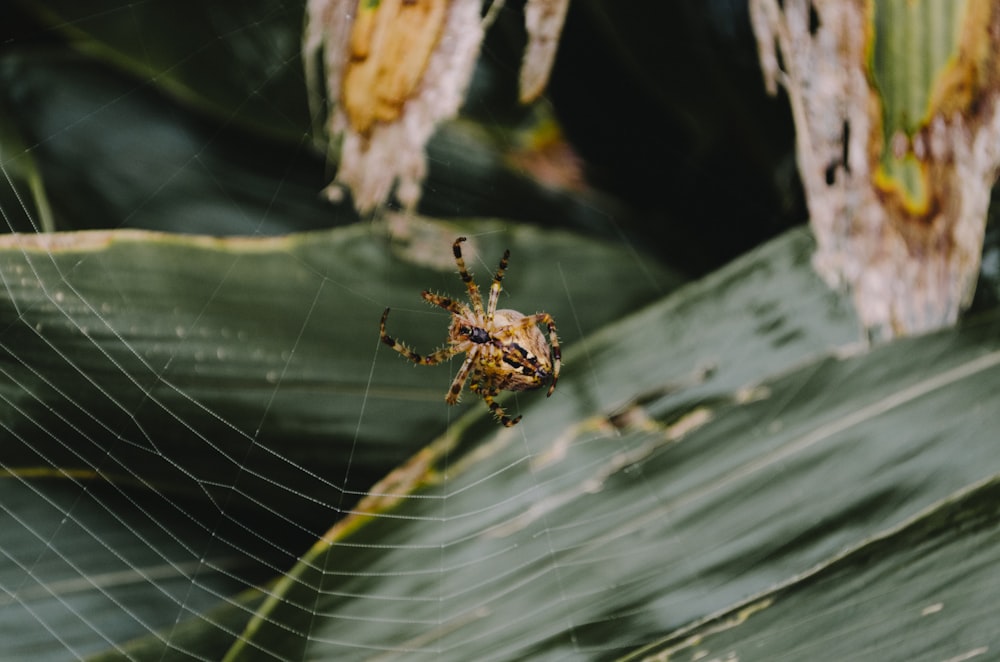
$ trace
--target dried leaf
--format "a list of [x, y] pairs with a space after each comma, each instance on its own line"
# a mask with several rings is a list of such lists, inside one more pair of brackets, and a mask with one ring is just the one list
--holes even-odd
[[520, 74], [520, 99], [522, 103], [527, 103], [539, 97], [547, 84], [558, 46], [560, 36], [569, 4], [569, 0], [528, 0], [525, 9], [525, 22], [528, 35], [528, 42], [524, 57]]
[[[454, 117], [462, 104], [475, 66], [486, 26], [496, 17], [502, 2], [492, 5], [486, 19], [481, 18], [482, 0], [309, 0], [303, 44], [303, 57], [313, 117], [326, 116], [325, 126], [313, 132], [331, 138], [327, 147], [339, 147], [339, 169], [335, 180], [326, 190], [327, 195], [337, 200], [349, 189], [359, 212], [369, 213], [393, 194], [404, 208], [415, 209], [426, 172], [425, 146], [439, 122]], [[522, 69], [521, 99], [527, 101], [538, 97], [547, 82], [569, 0], [529, 0], [525, 11], [529, 41]], [[323, 88], [334, 102], [329, 112], [323, 113]], [[319, 69], [321, 52], [323, 74]]]
[[[439, 122], [455, 115], [463, 102], [484, 33], [480, 20], [480, 0], [386, 0], [375, 3], [366, 2], [351, 21], [353, 3], [342, 0], [314, 0], [309, 7], [303, 50], [312, 94], [316, 98], [315, 60], [318, 50], [323, 49], [327, 94], [339, 94], [339, 102], [329, 115], [326, 127], [328, 135], [341, 138], [339, 168], [335, 181], [326, 191], [331, 197], [340, 198], [343, 186], [350, 190], [358, 210], [365, 214], [387, 199], [398, 181], [395, 196], [405, 208], [415, 208], [426, 171], [424, 147]], [[348, 41], [346, 22], [351, 22]]]
[[970, 302], [979, 268], [990, 190], [1000, 163], [1000, 59], [1000, 6], [990, 0], [969, 0], [963, 3], [913, 3], [908, 0], [813, 0], [751, 0], [751, 15], [767, 87], [774, 94], [779, 83], [788, 91], [797, 130], [799, 167], [818, 244], [813, 264], [830, 285], [850, 287], [862, 322], [872, 336], [883, 338], [932, 330], [955, 322], [960, 311]]
[[403, 0], [384, 0], [378, 3], [363, 3], [354, 22], [350, 35], [349, 58], [341, 94], [346, 113], [353, 129], [361, 135], [368, 135], [375, 121], [391, 122], [399, 116], [404, 104], [413, 95], [443, 30], [447, 0], [426, 0], [419, 2], [407, 2]]

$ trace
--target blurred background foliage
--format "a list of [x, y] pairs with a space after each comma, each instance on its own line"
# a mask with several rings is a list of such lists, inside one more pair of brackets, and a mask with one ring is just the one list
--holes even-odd
[[[744, 2], [737, 1], [646, 3], [641, 10], [593, 0], [578, 0], [569, 15], [547, 99], [526, 108], [516, 104], [516, 76], [524, 35], [516, 2], [506, 9], [488, 36], [462, 119], [442, 128], [430, 146], [430, 174], [420, 212], [437, 217], [493, 216], [611, 236], [623, 232], [673, 266], [694, 275], [705, 273], [805, 218], [794, 166], [793, 131], [785, 102], [764, 95]], [[355, 221], [350, 209], [321, 204], [311, 192], [319, 189], [332, 168], [310, 150], [299, 44], [303, 7], [297, 3], [248, 2], [232, 8], [188, 1], [176, 3], [60, 2], [6, 3], [3, 96], [7, 129], [25, 145], [46, 186], [74, 195], [51, 196], [58, 228], [135, 227], [210, 234], [271, 234]], [[271, 194], [276, 210], [289, 209], [279, 223], [241, 217], [237, 209], [197, 208], [207, 196], [190, 182], [192, 166], [209, 169], [232, 200]], [[88, 163], [83, 172], [72, 172], [76, 163]]]

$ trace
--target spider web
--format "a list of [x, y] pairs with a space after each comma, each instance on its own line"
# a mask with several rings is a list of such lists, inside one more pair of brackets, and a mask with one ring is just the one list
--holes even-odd
[[[424, 210], [436, 220], [390, 212], [373, 221], [320, 198], [328, 168], [311, 148], [298, 49], [302, 4], [250, 3], [238, 10], [152, 0], [67, 10], [50, 30], [31, 20], [3, 40], [4, 103], [15, 129], [0, 145], [0, 209], [7, 230], [26, 234], [0, 240], [0, 399], [0, 659], [343, 659], [607, 659], [681, 633], [659, 652], [695, 646], [695, 628], [724, 633], [808, 573], [834, 585], [864, 541], [930, 532], [900, 549], [951, 536], [947, 522], [961, 521], [976, 548], [992, 549], [995, 460], [982, 432], [995, 429], [996, 413], [984, 406], [955, 421], [940, 413], [969, 398], [946, 388], [967, 383], [989, 393], [998, 377], [995, 325], [985, 324], [962, 341], [924, 339], [915, 373], [905, 346], [878, 363], [811, 359], [858, 337], [851, 312], [807, 271], [808, 237], [795, 234], [668, 299], [679, 279], [643, 253], [593, 197], [530, 187], [499, 166], [473, 124], [456, 122], [433, 142]], [[442, 345], [449, 318], [419, 301], [422, 288], [464, 297], [449, 248], [456, 235], [469, 236], [465, 260], [483, 288], [504, 249], [512, 251], [500, 307], [551, 313], [557, 321], [567, 366], [556, 393], [506, 394], [503, 404], [523, 421], [509, 431], [497, 425], [474, 395], [452, 408], [442, 402], [457, 367], [414, 368], [378, 341], [378, 315], [391, 306], [390, 332], [423, 353]], [[929, 552], [912, 560], [942, 574], [946, 595], [911, 594], [861, 570], [849, 576], [898, 607], [900, 625], [881, 611], [832, 644], [846, 604], [866, 614], [861, 597], [802, 610], [820, 636], [783, 649], [799, 659], [836, 651], [841, 640], [877, 657], [908, 628], [941, 635], [958, 627], [951, 607], [997, 584], [975, 557], [939, 558]], [[974, 634], [951, 654], [980, 655], [998, 645], [982, 633], [996, 612], [984, 603], [960, 624]], [[948, 500], [973, 504], [943, 524], [921, 514]], [[918, 431], [917, 440], [883, 441], [892, 415]], [[584, 216], [587, 232], [551, 227], [570, 224], [562, 207]], [[841, 528], [832, 523], [843, 512], [866, 514]], [[831, 456], [859, 455], [858, 463], [831, 466]], [[551, 225], [488, 220], [479, 216], [541, 220]], [[839, 489], [863, 480], [874, 483], [870, 491]], [[54, 228], [96, 232], [34, 236]]]
[[[326, 168], [310, 148], [300, 112], [306, 99], [288, 100], [285, 85], [302, 83], [295, 32], [301, 27], [302, 6], [267, 3], [232, 13], [154, 1], [75, 10], [58, 7], [65, 20], [44, 31], [28, 18], [8, 36], [3, 66], [17, 137], [3, 149], [3, 216], [7, 231], [116, 229], [118, 235], [91, 234], [50, 242], [24, 235], [5, 244], [4, 390], [2, 512], [6, 523], [0, 600], [3, 656], [77, 660], [106, 651], [132, 658], [160, 645], [162, 655], [213, 659], [225, 649], [190, 645], [184, 632], [206, 625], [236, 640], [262, 601], [278, 595], [273, 586], [377, 481], [443, 432], [458, 415], [440, 402], [451, 376], [447, 368], [395, 382], [400, 367], [379, 345], [373, 322], [384, 305], [398, 307], [394, 321], [419, 320], [406, 340], [422, 345], [439, 345], [442, 321], [414, 303], [421, 284], [410, 282], [402, 302], [386, 239], [394, 230], [365, 220], [356, 232], [297, 240], [296, 233], [359, 222], [352, 211], [319, 199]], [[447, 246], [417, 236], [408, 243], [412, 262], [441, 276], [425, 286], [460, 292]], [[237, 84], [218, 83], [207, 100], [187, 86], [200, 67], [246, 57], [248, 68]], [[169, 239], [122, 231], [133, 229], [257, 237], [257, 242]], [[371, 263], [337, 265], [321, 253], [328, 248], [349, 255], [355, 244], [360, 252], [380, 246]], [[469, 231], [492, 247], [504, 242], [504, 224], [484, 224]], [[663, 276], [636, 262], [650, 296], [663, 288]], [[576, 338], [595, 315], [574, 316], [563, 337]], [[474, 272], [490, 274], [494, 258], [474, 254]], [[295, 301], [285, 301], [280, 280], [297, 282]], [[430, 526], [451, 520], [444, 497]], [[90, 49], [90, 56], [65, 47], [66, 36]], [[194, 26], [169, 34], [189, 13]], [[563, 274], [553, 293], [570, 294]], [[171, 52], [163, 55], [164, 40], [181, 41]], [[429, 253], [443, 246], [444, 266]], [[514, 259], [538, 259], [536, 250]]]

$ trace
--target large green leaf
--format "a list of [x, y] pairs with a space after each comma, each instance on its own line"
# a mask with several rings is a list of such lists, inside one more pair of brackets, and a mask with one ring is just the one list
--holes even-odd
[[[467, 429], [454, 430], [411, 464], [410, 473], [376, 488], [369, 512], [332, 530], [288, 576], [234, 648], [230, 659], [528, 659], [607, 658], [664, 638], [653, 654], [686, 647], [691, 658], [791, 659], [940, 659], [997, 646], [994, 563], [998, 512], [993, 503], [1000, 467], [995, 447], [1000, 414], [994, 394], [1000, 386], [1000, 315], [985, 316], [956, 331], [901, 341], [872, 351], [830, 355], [791, 368], [777, 335], [803, 346], [804, 338], [846, 341], [845, 325], [817, 331], [837, 317], [814, 300], [810, 316], [789, 317], [784, 292], [763, 290], [745, 264], [611, 327], [573, 349], [564, 385], [574, 396], [529, 409], [519, 429], [494, 431], [465, 455]], [[730, 322], [728, 344], [705, 337], [674, 345], [677, 326], [713, 329]], [[769, 305], [770, 324], [743, 314], [751, 297]], [[690, 368], [711, 358], [719, 364], [713, 376], [696, 378]], [[792, 280], [779, 262], [757, 255], [755, 265]], [[841, 618], [834, 631], [862, 636], [826, 640], [824, 623]], [[929, 624], [943, 603], [942, 626], [913, 629], [923, 613]], [[950, 626], [963, 628], [959, 639], [941, 636]], [[973, 578], [951, 586], [965, 569]]]
[[[455, 409], [443, 403], [454, 366], [417, 369], [379, 342], [378, 323], [383, 307], [392, 305], [391, 330], [425, 351], [444, 343], [449, 317], [424, 305], [418, 293], [425, 288], [461, 294], [464, 288], [451, 258], [451, 241], [466, 234], [468, 263], [484, 283], [505, 247], [512, 251], [503, 306], [551, 311], [567, 344], [672, 288], [677, 280], [629, 250], [563, 233], [482, 220], [448, 225], [401, 217], [388, 240], [386, 226], [373, 224], [275, 239], [206, 239], [131, 231], [9, 236], [0, 239], [0, 320], [0, 396], [6, 405], [0, 420], [0, 465], [14, 490], [44, 504], [50, 488], [101, 495], [87, 526], [95, 539], [90, 547], [60, 545], [60, 527], [32, 537], [72, 559], [74, 550], [96, 570], [78, 570], [81, 577], [167, 563], [159, 554], [122, 565], [114, 541], [120, 535], [152, 542], [165, 533], [179, 541], [188, 558], [169, 561], [186, 568], [210, 548], [211, 568], [228, 567], [230, 555], [253, 567], [230, 576], [238, 587], [252, 577], [279, 575], [373, 483], [443, 431], [464, 409], [486, 410], [474, 397]], [[39, 620], [63, 638], [90, 637], [92, 649], [106, 630], [101, 618], [90, 623], [65, 610], [66, 624], [50, 614]], [[175, 620], [169, 609], [154, 619], [132, 620], [130, 636], [104, 635], [118, 641]], [[161, 593], [158, 580], [145, 581], [136, 573], [131, 600]], [[35, 570], [37, 586], [17, 602], [31, 614], [32, 600], [51, 580]], [[122, 522], [126, 510], [155, 530], [146, 537], [142, 525]], [[41, 522], [64, 517], [59, 508], [49, 508]], [[13, 512], [20, 522], [37, 519], [31, 510]], [[14, 578], [26, 571], [15, 563], [8, 567]], [[90, 596], [106, 604], [107, 596], [90, 589]], [[544, 395], [525, 395], [524, 404]], [[135, 608], [123, 599], [124, 614]], [[573, 277], [586, 271], [594, 280]]]
[[[191, 511], [153, 493], [100, 483], [84, 472], [67, 470], [56, 477], [5, 466], [0, 478], [3, 530], [2, 556], [0, 562], [0, 658], [7, 660], [62, 660], [79, 657], [195, 614], [213, 620], [212, 632], [200, 632], [196, 650], [214, 651], [217, 658], [231, 645], [231, 636], [213, 647], [211, 634], [242, 629], [262, 597], [260, 592], [237, 595], [249, 583], [263, 582], [279, 571], [225, 539], [193, 525]], [[183, 646], [183, 634], [195, 625], [185, 624], [168, 630], [174, 646]], [[0, 442], [5, 449], [16, 441], [6, 433]], [[219, 615], [219, 604], [226, 605], [227, 616]]]
[[[646, 310], [608, 327], [567, 352], [567, 366], [556, 397], [526, 409], [524, 422], [510, 431], [486, 424], [457, 426], [373, 492], [378, 496], [360, 505], [361, 512], [329, 533], [285, 580], [232, 654], [251, 656], [278, 652], [289, 657], [364, 656], [381, 651], [421, 651], [448, 659], [468, 659], [488, 651], [502, 660], [600, 645], [625, 649], [645, 641], [651, 631], [604, 620], [617, 613], [635, 609], [654, 631], [670, 622], [683, 623], [745, 595], [749, 584], [774, 582], [775, 569], [744, 584], [737, 573], [711, 579], [718, 593], [693, 601], [667, 621], [650, 599], [661, 589], [698, 581], [701, 570], [687, 555], [715, 541], [722, 515], [717, 513], [692, 520], [692, 531], [677, 518], [671, 503], [704, 508], [698, 496], [726, 490], [712, 485], [739, 471], [761, 451], [756, 442], [779, 446], [782, 438], [736, 434], [747, 427], [743, 387], [857, 337], [855, 321], [812, 274], [807, 263], [811, 242], [799, 231]], [[687, 442], [680, 429], [718, 417], [706, 442]], [[769, 515], [738, 489], [739, 518]], [[787, 395], [766, 400], [773, 406], [787, 406]], [[662, 583], [651, 580], [662, 563]], [[608, 630], [618, 631], [619, 641], [608, 640]]]
[[[995, 516], [991, 498], [998, 469], [992, 448], [997, 411], [990, 401], [969, 407], [1000, 380], [997, 315], [976, 319], [958, 331], [902, 341], [876, 350], [808, 358], [851, 343], [857, 333], [854, 319], [808, 270], [809, 239], [798, 231], [720, 272], [567, 347], [567, 366], [555, 398], [518, 397], [526, 419], [513, 430], [498, 429], [478, 407], [383, 483], [274, 587], [242, 636], [235, 634], [262, 597], [249, 596], [125, 649], [139, 659], [217, 654], [226, 641], [238, 640], [231, 654], [251, 658], [364, 658], [392, 654], [441, 658], [605, 657], [650, 644], [649, 654], [689, 647], [692, 655], [736, 650], [742, 659], [771, 659], [798, 651], [820, 660], [877, 654], [881, 659], [911, 659], [913, 650], [942, 656], [989, 648], [992, 584], [988, 571]], [[837, 621], [842, 632], [864, 627], [864, 637], [837, 639], [835, 647], [818, 635], [824, 618]], [[905, 625], [940, 614], [943, 625], [913, 634]], [[902, 619], [884, 618], [879, 596], [889, 595]], [[969, 634], [959, 643], [940, 634], [959, 623]], [[413, 385], [383, 396], [396, 408]], [[971, 575], [953, 587], [941, 572]], [[406, 369], [393, 380], [423, 372]]]
[[642, 650], [626, 659], [684, 659], [712, 652], [738, 652], [740, 659], [868, 659], [891, 660], [940, 659], [952, 660], [985, 659], [1000, 646], [995, 595], [1000, 588], [995, 569], [1000, 561], [1000, 524], [998, 480], [993, 477], [957, 493], [954, 498], [938, 502], [875, 539], [869, 539], [775, 589], [752, 597], [736, 608], [708, 618]]

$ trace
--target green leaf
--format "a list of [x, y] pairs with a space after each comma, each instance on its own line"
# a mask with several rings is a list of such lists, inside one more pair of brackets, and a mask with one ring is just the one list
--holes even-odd
[[[0, 237], [0, 319], [7, 320], [0, 339], [0, 396], [5, 404], [0, 461], [8, 480], [47, 500], [51, 483], [71, 493], [107, 489], [111, 496], [88, 526], [98, 551], [115, 554], [117, 532], [151, 540], [167, 532], [189, 556], [174, 562], [186, 568], [208, 548], [252, 567], [229, 577], [238, 586], [280, 574], [371, 485], [444, 430], [464, 410], [487, 412], [475, 397], [454, 408], [443, 402], [455, 366], [417, 369], [379, 342], [378, 321], [385, 305], [393, 306], [390, 329], [421, 350], [443, 344], [450, 318], [423, 303], [419, 293], [424, 287], [460, 295], [464, 288], [452, 260], [451, 241], [466, 234], [468, 264], [484, 285], [505, 247], [512, 250], [503, 305], [525, 310], [546, 309], [555, 317], [568, 347], [588, 332], [655, 298], [678, 281], [659, 267], [620, 247], [563, 233], [482, 220], [451, 225], [399, 218], [390, 241], [385, 225], [372, 224], [274, 239], [214, 239], [128, 231]], [[173, 622], [178, 614], [167, 609], [150, 618], [130, 619], [130, 635], [106, 634], [107, 608], [90, 622], [60, 607], [57, 587], [55, 614], [40, 619], [65, 639], [90, 636], [89, 646], [123, 640]], [[138, 609], [132, 601], [161, 593], [159, 578], [145, 580], [139, 572], [132, 595], [118, 607], [126, 615]], [[75, 547], [59, 545], [57, 525], [52, 540], [41, 534], [36, 539], [73, 561]], [[135, 525], [115, 515], [121, 508], [137, 511]], [[51, 600], [43, 574], [32, 591]], [[175, 572], [162, 581], [201, 581]], [[64, 517], [55, 507], [40, 522]], [[30, 615], [34, 602], [27, 598], [19, 603]], [[27, 511], [16, 516], [28, 523], [36, 517]], [[545, 395], [524, 394], [525, 404]], [[165, 563], [138, 559], [135, 566]], [[148, 515], [163, 510], [174, 518]], [[9, 571], [24, 574], [17, 563]]]
[[[751, 389], [692, 399], [688, 389], [636, 403], [615, 427], [599, 417], [570, 426], [554, 420], [526, 435], [499, 432], [477, 455], [450, 467], [448, 477], [399, 497], [399, 506], [313, 549], [247, 631], [229, 659], [265, 659], [268, 653], [319, 659], [397, 658], [419, 652], [445, 660], [474, 658], [486, 651], [498, 659], [606, 657], [664, 637], [650, 654], [689, 649], [691, 657], [773, 660], [787, 653], [812, 659], [912, 659], [916, 652], [936, 660], [997, 646], [994, 572], [997, 530], [996, 483], [1000, 477], [994, 434], [1000, 419], [995, 403], [968, 406], [981, 395], [1000, 388], [1000, 318], [995, 314], [961, 330], [909, 340], [852, 357], [821, 359]], [[940, 604], [949, 615], [930, 628]], [[963, 629], [961, 641], [949, 635], [952, 626]]]
[[[69, 470], [48, 477], [36, 471], [4, 470], [0, 476], [0, 501], [3, 505], [4, 534], [3, 555], [0, 564], [0, 608], [5, 616], [0, 623], [0, 651], [5, 659], [75, 659], [195, 614], [200, 616], [188, 623], [172, 626], [154, 642], [162, 649], [168, 637], [173, 650], [183, 650], [189, 631], [197, 628], [196, 649], [220, 657], [231, 644], [233, 635], [220, 640], [219, 633], [240, 631], [262, 598], [260, 591], [237, 595], [246, 585], [263, 582], [276, 572], [209, 529], [194, 527], [188, 511], [154, 494], [103, 483], [82, 472]], [[4, 434], [3, 447], [8, 448], [19, 440]], [[150, 643], [135, 654], [148, 653]]]
[[1000, 639], [995, 627], [997, 615], [995, 596], [1000, 586], [995, 570], [1000, 561], [997, 504], [1000, 497], [1000, 481], [994, 476], [931, 506], [877, 538], [868, 540], [772, 591], [753, 597], [735, 610], [712, 616], [625, 659], [702, 656], [712, 651], [740, 651], [740, 659], [774, 660], [784, 656], [800, 659], [977, 659], [997, 649]]
[[[840, 511], [883, 494], [839, 488], [853, 472], [870, 470], [870, 456], [844, 466], [837, 481], [818, 480], [832, 468], [819, 461], [853, 440], [854, 427], [829, 428], [872, 400], [879, 401], [928, 368], [898, 369], [891, 382], [876, 355], [800, 363], [819, 352], [849, 343], [857, 334], [856, 322], [809, 270], [810, 240], [797, 231], [641, 312], [608, 327], [567, 352], [567, 367], [555, 397], [526, 410], [524, 422], [510, 430], [459, 425], [381, 484], [289, 573], [230, 653], [230, 659], [300, 658], [334, 659], [407, 656], [419, 652], [441, 659], [471, 659], [487, 651], [498, 659], [602, 655], [627, 651], [794, 576], [838, 551], [854, 536], [869, 536], [885, 522], [875, 517], [861, 526]], [[888, 522], [914, 504], [902, 503], [881, 512]], [[903, 437], [884, 457], [912, 452]], [[830, 535], [804, 536], [828, 520]], [[892, 348], [898, 355], [911, 356], [910, 348]], [[934, 495], [914, 492], [914, 503]]]

